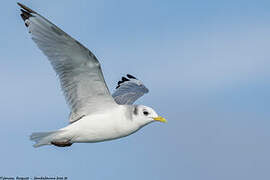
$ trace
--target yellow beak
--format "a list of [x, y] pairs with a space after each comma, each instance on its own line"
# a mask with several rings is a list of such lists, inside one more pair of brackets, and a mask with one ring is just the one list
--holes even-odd
[[155, 121], [159, 121], [165, 123], [168, 121], [164, 118], [160, 116], [157, 117], [153, 118]]

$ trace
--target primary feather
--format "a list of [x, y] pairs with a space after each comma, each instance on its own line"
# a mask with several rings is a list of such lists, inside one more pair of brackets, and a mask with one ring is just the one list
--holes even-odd
[[112, 96], [117, 103], [120, 104], [133, 104], [137, 99], [141, 97], [145, 94], [149, 92], [149, 91], [142, 82], [133, 76], [129, 74], [127, 74], [127, 79], [126, 77], [122, 77], [122, 80], [118, 82], [118, 86], [117, 86], [115, 91], [112, 95]]
[[47, 56], [53, 67], [59, 77], [61, 85], [65, 98], [71, 109], [70, 122], [74, 122], [84, 116], [97, 111], [103, 109], [106, 104], [110, 105], [115, 103], [106, 85], [99, 62], [93, 53], [77, 41], [46, 19], [31, 9], [19, 3], [18, 3], [23, 9], [21, 15], [31, 35], [33, 40], [42, 52]]

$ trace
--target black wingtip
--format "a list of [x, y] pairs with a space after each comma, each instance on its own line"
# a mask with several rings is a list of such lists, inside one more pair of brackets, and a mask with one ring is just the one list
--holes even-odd
[[[28, 12], [22, 9], [21, 8], [21, 13], [22, 11], [21, 16], [24, 21], [28, 19], [33, 16], [34, 15], [32, 15]], [[26, 24], [26, 26], [27, 26], [27, 25]]]
[[125, 77], [122, 77], [122, 81], [125, 82], [125, 81], [129, 81], [130, 80]]
[[127, 78], [125, 77], [121, 77], [123, 78], [119, 81], [118, 81], [116, 89], [120, 87], [122, 83], [127, 82], [125, 81], [130, 81], [130, 79], [137, 79], [137, 78], [129, 74], [125, 75], [127, 76]]
[[126, 82], [127, 81], [131, 81], [125, 77], [121, 77], [123, 78], [119, 81], [118, 81], [116, 89], [120, 87], [122, 83]]
[[18, 2], [16, 3], [23, 9], [29, 13], [37, 13], [35, 11], [24, 5]]
[[[22, 18], [24, 22], [31, 17], [33, 17], [32, 13], [36, 13], [36, 12], [22, 4], [18, 2], [16, 3], [23, 9], [19, 9], [21, 10], [21, 18]], [[26, 23], [25, 22], [25, 26], [27, 27], [30, 25]]]
[[129, 74], [127, 74], [127, 77], [131, 79], [137, 79], [137, 78]]

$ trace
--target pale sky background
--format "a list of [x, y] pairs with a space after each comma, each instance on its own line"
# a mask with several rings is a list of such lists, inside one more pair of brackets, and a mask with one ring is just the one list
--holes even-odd
[[151, 92], [136, 102], [153, 107], [157, 112], [168, 120], [167, 124], [153, 123], [134, 134], [125, 138], [108, 142], [91, 144], [75, 144], [69, 148], [43, 147], [37, 149], [33, 148], [28, 136], [34, 131], [50, 131], [66, 126], [69, 111], [60, 90], [60, 86], [55, 74], [46, 58], [32, 41], [19, 15], [20, 11], [14, 0], [1, 0], [0, 57], [0, 103], [1, 122], [0, 131], [1, 140], [0, 157], [0, 176], [66, 176], [70, 179], [105, 179], [126, 180], [149, 179], [162, 180], [166, 179], [201, 180], [270, 180], [270, 110], [270, 80], [270, 1], [238, 0], [229, 0], [223, 1], [211, 0], [197, 1], [193, 0], [161, 1], [139, 0], [135, 1], [121, 0], [116, 1], [88, 0], [77, 1], [65, 0], [49, 0], [43, 1], [25, 0], [21, 2], [43, 15], [90, 49], [100, 60], [106, 81], [112, 92], [121, 76], [129, 73], [141, 79]]

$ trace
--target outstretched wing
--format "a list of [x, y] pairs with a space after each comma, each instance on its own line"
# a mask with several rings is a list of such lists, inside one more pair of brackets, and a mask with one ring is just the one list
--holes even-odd
[[18, 3], [21, 8], [21, 16], [32, 37], [33, 40], [42, 52], [47, 56], [53, 67], [59, 77], [62, 89], [64, 93], [67, 102], [71, 109], [71, 113], [70, 122], [74, 122], [84, 116], [100, 110], [104, 110], [104, 106], [116, 105], [106, 85], [99, 62], [93, 53], [77, 41], [46, 19], [31, 9], [22, 4]]
[[127, 77], [122, 77], [122, 80], [118, 82], [118, 87], [117, 85], [116, 90], [112, 95], [115, 101], [119, 104], [133, 104], [136, 100], [144, 95], [144, 94], [149, 92], [149, 90], [144, 86], [142, 82], [133, 76], [129, 74], [127, 74]]

